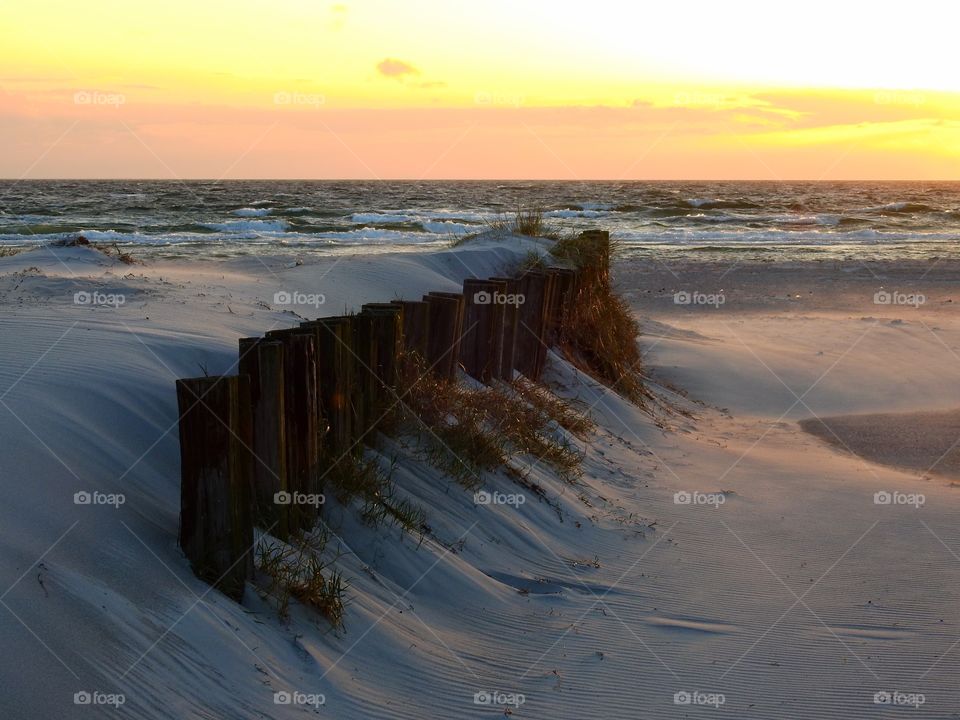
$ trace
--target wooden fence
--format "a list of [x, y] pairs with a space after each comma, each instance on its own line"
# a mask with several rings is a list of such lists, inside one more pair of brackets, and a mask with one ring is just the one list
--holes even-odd
[[[240, 338], [238, 375], [184, 379], [176, 381], [180, 418], [181, 476], [181, 516], [179, 542], [196, 575], [237, 599], [253, 570], [253, 526], [282, 538], [314, 526], [322, 499], [322, 464], [334, 462], [376, 431], [387, 431], [403, 352], [418, 353], [428, 371], [454, 381], [459, 368], [480, 382], [511, 381], [516, 372], [538, 382], [545, 366], [548, 349], [562, 340], [582, 280], [578, 271], [566, 268], [530, 269], [515, 277], [467, 278], [461, 293], [431, 292], [417, 300], [365, 304], [357, 314], [306, 321], [297, 327], [267, 332], [265, 338]], [[609, 233], [591, 230], [602, 255], [609, 252]]]

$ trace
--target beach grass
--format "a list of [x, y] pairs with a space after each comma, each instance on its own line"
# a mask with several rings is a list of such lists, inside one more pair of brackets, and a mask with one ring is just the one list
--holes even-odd
[[257, 548], [256, 561], [257, 568], [269, 579], [266, 593], [274, 600], [280, 618], [289, 618], [290, 599], [295, 599], [303, 605], [314, 609], [326, 618], [334, 628], [341, 629], [348, 600], [345, 596], [348, 585], [340, 571], [330, 568], [336, 560], [324, 561], [323, 556], [329, 537], [322, 528], [311, 535], [304, 535], [294, 540], [291, 544], [262, 540]]
[[642, 405], [647, 395], [642, 378], [641, 356], [638, 344], [639, 326], [627, 303], [613, 289], [610, 277], [610, 259], [618, 250], [617, 244], [604, 235], [583, 233], [564, 237], [557, 241], [551, 251], [554, 257], [570, 262], [580, 270], [580, 276], [577, 291], [560, 344], [562, 352], [573, 365], [596, 378], [631, 401]]
[[423, 372], [422, 360], [409, 353], [404, 359], [400, 393], [404, 400], [401, 418], [405, 431], [418, 439], [425, 459], [431, 464], [452, 476], [469, 489], [479, 488], [485, 473], [510, 468], [510, 458], [517, 455], [529, 455], [553, 468], [561, 478], [572, 482], [579, 476], [582, 454], [558, 429], [567, 424], [584, 433], [590, 426], [589, 421], [578, 417], [559, 398], [547, 400], [548, 391], [537, 392], [524, 385], [473, 386], [451, 381]]

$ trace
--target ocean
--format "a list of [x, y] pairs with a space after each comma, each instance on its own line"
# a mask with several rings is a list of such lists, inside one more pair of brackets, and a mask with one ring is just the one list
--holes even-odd
[[694, 252], [701, 253], [748, 252], [802, 256], [939, 256], [960, 254], [960, 183], [780, 182], [345, 181], [156, 181], [0, 180], [0, 246], [30, 246], [82, 235], [89, 240], [139, 248], [144, 253], [178, 256], [199, 252], [220, 255], [309, 250], [329, 253], [427, 250], [445, 246], [465, 235], [481, 232], [514, 213], [518, 206], [542, 209], [546, 223], [559, 233], [591, 228], [609, 229], [626, 254]]

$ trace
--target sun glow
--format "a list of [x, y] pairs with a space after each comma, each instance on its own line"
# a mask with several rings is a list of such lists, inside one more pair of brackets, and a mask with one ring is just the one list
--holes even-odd
[[[11, 0], [0, 7], [0, 129], [18, 141], [0, 159], [3, 176], [254, 176], [441, 177], [813, 177], [874, 177], [887, 156], [899, 177], [955, 178], [960, 145], [960, 76], [955, 71], [952, 36], [960, 8], [925, 2], [912, 2], [908, 12], [885, 12], [865, 3], [807, 2], [795, 11], [760, 2], [645, 4], [596, 0], [592, 3], [440, 2], [189, 2], [182, 0], [146, 5], [111, 1]], [[849, 146], [843, 161], [834, 164], [838, 146]], [[759, 165], [743, 159], [767, 155]]]

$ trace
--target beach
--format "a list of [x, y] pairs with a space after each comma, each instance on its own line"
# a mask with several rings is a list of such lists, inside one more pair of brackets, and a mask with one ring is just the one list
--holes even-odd
[[[179, 478], [175, 378], [232, 371], [238, 338], [293, 324], [300, 318], [274, 302], [278, 291], [323, 294], [322, 303], [295, 309], [303, 318], [337, 314], [371, 301], [457, 288], [464, 277], [501, 274], [546, 241], [510, 237], [428, 252], [326, 257], [304, 254], [126, 264], [91, 247], [44, 247], [0, 259], [0, 393], [2, 512], [3, 645], [16, 661], [2, 665], [5, 706], [12, 717], [74, 716], [76, 692], [123, 696], [118, 716], [277, 718], [316, 715], [349, 718], [490, 717], [709, 717], [808, 718], [893, 717], [915, 708], [922, 717], [953, 718], [958, 701], [960, 550], [954, 438], [940, 436], [918, 448], [912, 437], [948, 434], [960, 375], [955, 261], [731, 262], [723, 256], [621, 260], [614, 267], [615, 283], [640, 322], [643, 371], [654, 398], [642, 410], [553, 355], [544, 383], [595, 419], [596, 427], [580, 444], [584, 476], [571, 485], [537, 462], [524, 469], [545, 494], [518, 504], [478, 504], [472, 494], [384, 437], [373, 451], [394, 461], [397, 492], [426, 509], [429, 537], [363, 525], [351, 509], [332, 504], [323, 510], [350, 594], [343, 631], [300, 606], [283, 622], [266, 599], [251, 587], [240, 606], [195, 578], [177, 545]], [[495, 473], [484, 487], [505, 496], [522, 491], [507, 475]], [[113, 496], [113, 504], [76, 505], [76, 492]]]

